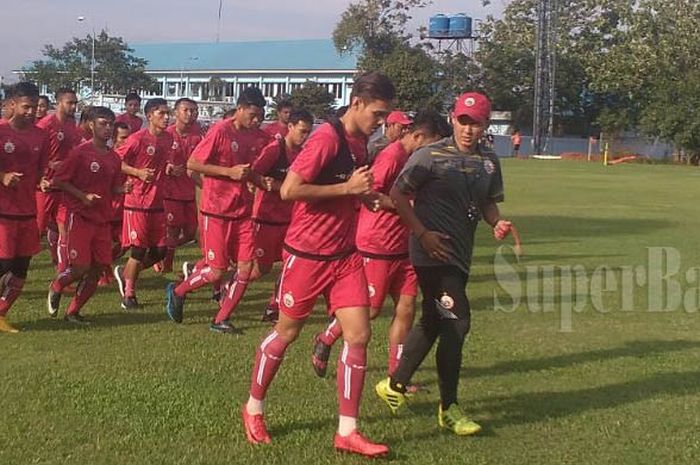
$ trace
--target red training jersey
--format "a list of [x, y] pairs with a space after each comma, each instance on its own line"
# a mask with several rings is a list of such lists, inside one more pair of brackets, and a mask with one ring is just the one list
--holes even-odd
[[16, 131], [3, 119], [0, 123], [0, 172], [7, 173], [14, 172], [23, 174], [18, 183], [11, 187], [6, 187], [0, 182], [0, 215], [5, 217], [30, 218], [36, 216], [35, 190], [47, 167], [49, 148], [48, 136], [47, 132], [32, 125], [23, 131]]
[[[410, 233], [408, 227], [403, 224], [396, 212], [381, 210], [374, 213], [363, 205], [360, 210], [356, 240], [357, 248], [361, 252], [377, 255], [395, 256], [408, 254], [408, 245]], [[373, 163], [371, 170], [374, 178], [373, 191], [388, 195], [395, 181], [410, 155], [404, 149], [400, 141], [395, 141], [381, 151]]]
[[266, 132], [270, 136], [274, 138], [284, 138], [288, 133], [288, 125], [282, 123], [278, 121], [273, 122], [266, 125], [261, 129]]
[[[298, 201], [294, 203], [291, 221], [284, 243], [296, 250], [313, 255], [332, 256], [345, 253], [354, 249], [357, 218], [356, 198], [352, 196], [345, 196], [335, 198], [310, 202]], [[336, 158], [341, 144], [338, 136], [331, 123], [324, 123], [312, 134], [289, 169], [299, 175], [308, 184], [322, 184], [316, 179], [324, 174], [324, 168], [329, 168]], [[345, 137], [355, 165], [359, 167], [366, 163], [367, 155], [367, 140], [365, 136], [352, 136], [345, 131]], [[342, 174], [344, 182], [349, 174]]]
[[[256, 192], [253, 208], [253, 218], [263, 223], [272, 224], [288, 224], [291, 218], [293, 202], [281, 200], [279, 191], [268, 191], [258, 188]], [[288, 169], [298, 154], [299, 150], [294, 151], [285, 146], [285, 156], [283, 160], [280, 148], [280, 143], [285, 144], [284, 139], [280, 141], [274, 140], [263, 149], [260, 155], [253, 163], [251, 168], [254, 173], [263, 176], [272, 177], [282, 182]]]
[[95, 148], [92, 141], [87, 141], [75, 148], [56, 171], [54, 179], [72, 184], [76, 188], [86, 194], [98, 194], [101, 198], [94, 201], [90, 206], [86, 206], [81, 200], [69, 193], [64, 192], [62, 204], [59, 213], [59, 218], [65, 221], [69, 213], [74, 213], [91, 222], [98, 224], [103, 224], [113, 220], [112, 201], [115, 196], [114, 191], [122, 185], [121, 178], [121, 160], [113, 150], [102, 152]]
[[46, 131], [49, 138], [48, 168], [46, 174], [47, 179], [51, 179], [55, 170], [62, 161], [65, 160], [73, 148], [80, 144], [82, 138], [73, 118], [61, 123], [56, 113], [48, 115], [35, 124], [37, 127]]
[[[259, 134], [254, 130], [236, 130], [231, 119], [226, 119], [218, 122], [210, 129], [194, 150], [191, 157], [200, 163], [225, 167], [232, 167], [236, 165], [252, 163], [256, 157], [259, 143]], [[252, 209], [253, 194], [248, 190], [246, 182], [235, 181], [228, 177], [204, 176], [200, 201], [200, 211], [204, 214], [232, 219], [249, 217]]]
[[[171, 125], [165, 130], [173, 137], [173, 148], [169, 162], [176, 166], [182, 166], [186, 167], [187, 161], [194, 149], [202, 139], [199, 128], [192, 127], [184, 134], [178, 133], [175, 125]], [[180, 176], [166, 176], [164, 198], [170, 200], [187, 201], [191, 201], [195, 200], [195, 192], [196, 186], [194, 180], [185, 173]]]
[[151, 210], [163, 210], [163, 187], [166, 163], [171, 159], [173, 139], [169, 133], [164, 132], [158, 136], [152, 135], [147, 127], [135, 133], [131, 134], [123, 145], [116, 149], [117, 154], [123, 162], [137, 169], [152, 169], [156, 172], [152, 181], [148, 183], [143, 182], [140, 178], [130, 176], [129, 181], [133, 187], [132, 192], [125, 194], [124, 205], [126, 209]]
[[115, 122], [121, 122], [126, 124], [129, 126], [131, 134], [135, 133], [141, 130], [143, 124], [143, 120], [139, 117], [135, 115], [133, 116], [128, 113], [124, 113], [116, 117]]

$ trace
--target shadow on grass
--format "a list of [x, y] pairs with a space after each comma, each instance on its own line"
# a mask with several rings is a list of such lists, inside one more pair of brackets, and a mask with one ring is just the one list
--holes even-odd
[[575, 238], [588, 238], [592, 236], [645, 235], [652, 231], [672, 226], [672, 222], [651, 218], [607, 218], [564, 216], [528, 215], [524, 216], [513, 216], [512, 220], [518, 227], [525, 244], [529, 236], [537, 239], [538, 243], [548, 243], [547, 238], [552, 238], [552, 242], [561, 241], [563, 236], [568, 240]]

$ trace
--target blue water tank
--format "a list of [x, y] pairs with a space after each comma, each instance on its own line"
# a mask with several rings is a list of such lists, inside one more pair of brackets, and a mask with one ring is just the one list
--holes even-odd
[[465, 14], [457, 14], [449, 17], [449, 38], [467, 38], [471, 37], [472, 31], [472, 19]]
[[429, 20], [429, 25], [428, 36], [431, 38], [446, 38], [449, 36], [450, 22], [450, 18], [443, 14], [439, 14], [432, 16]]

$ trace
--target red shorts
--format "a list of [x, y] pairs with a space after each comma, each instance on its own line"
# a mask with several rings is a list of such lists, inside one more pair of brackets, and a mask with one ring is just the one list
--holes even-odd
[[111, 234], [111, 238], [113, 242], [121, 243], [121, 239], [123, 227], [123, 221], [113, 221], [109, 223]]
[[0, 218], [0, 259], [10, 259], [20, 257], [30, 257], [37, 254], [41, 250], [40, 245], [40, 235], [35, 218], [19, 219]]
[[282, 260], [282, 249], [286, 233], [288, 228], [288, 224], [278, 225], [269, 224], [254, 222], [255, 230], [255, 257], [261, 267], [266, 268], [271, 267], [274, 263]]
[[319, 295], [323, 295], [326, 299], [328, 312], [331, 316], [339, 309], [351, 307], [369, 307], [370, 302], [367, 285], [362, 266], [362, 259], [358, 254], [354, 253], [349, 256], [338, 260], [326, 261], [313, 260], [293, 255], [285, 251], [283, 255], [284, 261], [280, 281], [278, 297], [280, 310], [287, 316], [294, 319], [305, 319], [310, 315]]
[[363, 257], [364, 267], [364, 272], [367, 280], [369, 293], [371, 304], [371, 308], [377, 309], [381, 309], [387, 295], [389, 295], [397, 302], [400, 295], [404, 295], [416, 297], [417, 293], [417, 277], [409, 258], [394, 260], [389, 260]]
[[195, 230], [197, 226], [197, 210], [196, 201], [164, 200], [164, 207], [166, 215], [167, 226], [170, 227]]
[[110, 223], [97, 224], [86, 220], [80, 216], [73, 213], [68, 213], [65, 223], [65, 236], [61, 236], [60, 240], [61, 244], [65, 244], [65, 249], [68, 255], [67, 257], [59, 257], [61, 261], [66, 260], [70, 265], [79, 266], [89, 266], [93, 264], [99, 265], [108, 266], [112, 263], [112, 248], [111, 227]]
[[238, 219], [227, 219], [202, 215], [200, 221], [200, 233], [201, 245], [205, 263], [214, 269], [226, 270], [231, 262], [243, 262], [252, 261], [254, 257], [254, 231], [253, 224], [250, 218]]
[[166, 234], [165, 213], [162, 211], [145, 211], [125, 209], [121, 240], [123, 247], [138, 247], [142, 248], [159, 247], [164, 247], [166, 244]]
[[36, 221], [41, 235], [45, 232], [49, 224], [56, 224], [58, 208], [61, 202], [63, 193], [54, 191], [46, 192], [37, 191], [35, 196], [37, 211], [37, 217]]

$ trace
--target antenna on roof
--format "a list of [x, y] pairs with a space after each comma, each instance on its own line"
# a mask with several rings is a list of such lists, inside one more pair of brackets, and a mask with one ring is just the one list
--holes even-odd
[[217, 28], [216, 41], [217, 45], [220, 41], [220, 37], [221, 21], [223, 4], [223, 0], [219, 0], [218, 19]]

